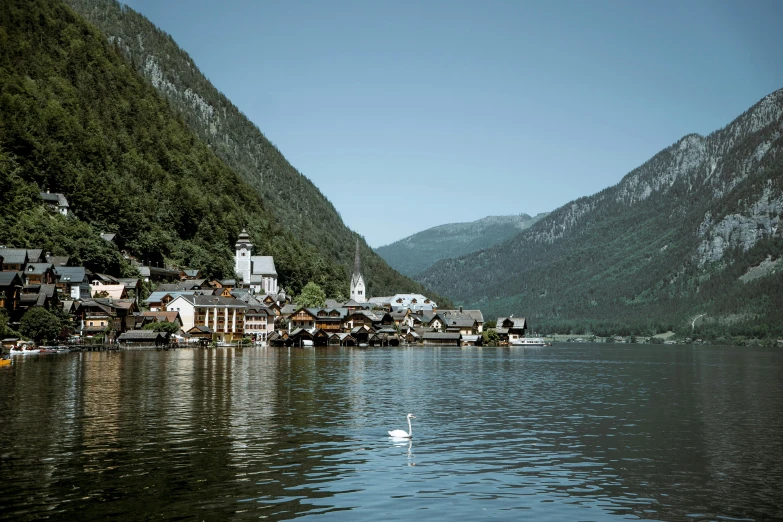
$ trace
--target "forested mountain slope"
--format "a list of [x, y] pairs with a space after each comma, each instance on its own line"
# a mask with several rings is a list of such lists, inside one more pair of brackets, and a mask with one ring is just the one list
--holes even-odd
[[543, 213], [534, 217], [524, 214], [505, 216], [490, 216], [473, 222], [445, 224], [422, 231], [388, 245], [376, 248], [376, 252], [396, 270], [406, 275], [413, 277], [422, 272], [441, 259], [454, 258], [485, 249], [509, 239], [547, 215]]
[[696, 323], [731, 333], [753, 335], [783, 335], [783, 237], [783, 89], [770, 94], [724, 128], [705, 137], [689, 134], [625, 176], [618, 185], [565, 205], [514, 238], [493, 248], [456, 259], [440, 261], [417, 279], [454, 298], [460, 304], [480, 307], [487, 317], [511, 314], [529, 317], [539, 328], [620, 329], [620, 324], [628, 324], [641, 333], [658, 331], [674, 326], [690, 328], [692, 319], [706, 313]]
[[[310, 279], [319, 283], [333, 296], [346, 285], [345, 270], [280, 226], [266, 208], [262, 198], [195, 136], [149, 83], [136, 73], [104, 35], [58, 0], [7, 0], [0, 3], [0, 239], [2, 245], [44, 249], [55, 254], [66, 254], [93, 270], [111, 273], [131, 273], [128, 263], [98, 235], [102, 232], [118, 232], [126, 249], [146, 262], [161, 263], [164, 259], [203, 270], [209, 276], [234, 277], [233, 245], [244, 226], [262, 251], [275, 255], [282, 284], [296, 291]], [[73, 215], [65, 217], [47, 210], [38, 193], [43, 190], [65, 193]]]
[[[185, 51], [179, 48], [172, 38], [140, 14], [114, 0], [64, 0], [67, 4], [101, 29], [133, 66], [165, 97], [172, 108], [181, 115], [188, 127], [249, 185], [261, 196], [266, 208], [280, 224], [305, 243], [313, 245], [328, 263], [337, 262], [346, 273], [344, 294], [348, 293], [348, 278], [353, 266], [356, 234], [346, 227], [337, 211], [310, 180], [298, 172], [252, 122], [205, 78]], [[369, 295], [385, 295], [400, 292], [426, 292], [441, 302], [446, 301], [412, 280], [396, 272], [360, 238], [362, 267]]]

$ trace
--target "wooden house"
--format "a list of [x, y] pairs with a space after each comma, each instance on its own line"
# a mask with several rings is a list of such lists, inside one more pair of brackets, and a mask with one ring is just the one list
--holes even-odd
[[508, 317], [498, 317], [496, 325], [496, 331], [498, 334], [502, 343], [506, 343], [513, 344], [521, 340], [525, 335], [527, 329], [526, 318], [515, 318], [511, 316]]
[[292, 313], [288, 319], [289, 323], [289, 332], [292, 332], [297, 329], [312, 329], [316, 328], [316, 319], [317, 309], [313, 308], [300, 307], [293, 313]]

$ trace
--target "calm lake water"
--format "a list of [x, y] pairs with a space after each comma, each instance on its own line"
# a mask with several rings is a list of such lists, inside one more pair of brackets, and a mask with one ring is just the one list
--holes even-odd
[[[237, 520], [315, 517], [319, 520], [586, 520], [783, 520], [783, 349], [565, 344], [546, 348], [236, 349], [81, 353], [16, 357], [12, 368], [0, 368], [0, 519], [15, 520]], [[390, 440], [386, 430], [407, 427], [405, 413], [414, 413], [412, 442]]]

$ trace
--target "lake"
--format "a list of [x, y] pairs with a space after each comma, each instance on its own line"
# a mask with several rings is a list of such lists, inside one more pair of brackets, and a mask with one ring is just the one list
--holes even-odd
[[[783, 520], [783, 349], [593, 344], [558, 344], [541, 348], [265, 348], [102, 352], [17, 356], [12, 367], [0, 369], [0, 520], [85, 520], [129, 519], [229, 520], [315, 518], [319, 520], [599, 520]], [[415, 414], [411, 441], [389, 439], [386, 430], [407, 428], [406, 413]]]

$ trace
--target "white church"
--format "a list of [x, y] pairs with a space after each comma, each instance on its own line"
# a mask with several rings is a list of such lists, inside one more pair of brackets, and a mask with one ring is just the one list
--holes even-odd
[[363, 303], [367, 302], [367, 298], [365, 284], [363, 277], [360, 271], [359, 241], [357, 238], [355, 255], [354, 270], [350, 284], [350, 299], [358, 303]]
[[277, 274], [274, 262], [273, 256], [252, 256], [252, 244], [249, 236], [244, 229], [239, 236], [235, 247], [236, 251], [235, 258], [235, 271], [240, 278], [238, 282], [242, 286], [250, 288], [253, 293], [258, 294], [278, 294], [278, 289]]

